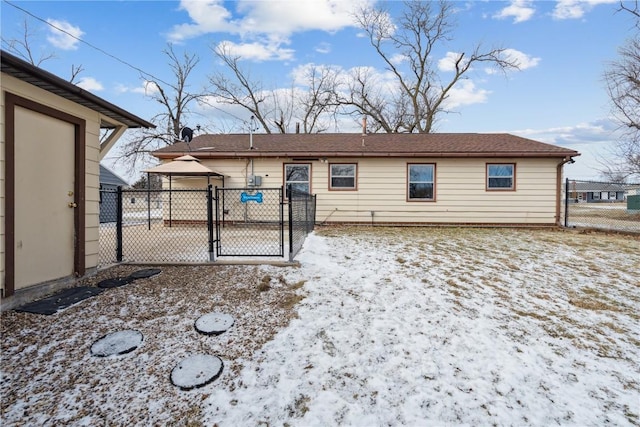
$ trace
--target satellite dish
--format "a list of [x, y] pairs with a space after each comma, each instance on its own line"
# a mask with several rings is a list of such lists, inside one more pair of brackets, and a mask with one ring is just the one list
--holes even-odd
[[188, 127], [184, 127], [181, 131], [181, 138], [184, 142], [188, 143], [193, 139], [193, 135], [194, 131], [192, 129]]

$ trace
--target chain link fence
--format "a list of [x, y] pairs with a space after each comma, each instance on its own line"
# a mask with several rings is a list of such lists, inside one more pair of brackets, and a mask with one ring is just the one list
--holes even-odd
[[316, 211], [316, 196], [293, 188], [290, 184], [287, 189], [287, 193], [289, 200], [288, 210], [289, 236], [289, 259], [292, 260], [302, 247], [306, 236], [313, 231], [315, 225]]
[[[294, 191], [288, 202], [283, 197], [283, 188], [259, 189], [243, 188], [237, 189], [210, 188], [185, 190], [100, 190], [100, 235], [99, 268], [120, 262], [177, 263], [192, 262], [196, 263], [214, 261], [216, 257], [285, 256], [285, 245], [289, 244], [289, 261], [293, 259], [301, 247], [307, 234], [312, 231], [315, 221], [315, 196]], [[285, 208], [286, 204], [289, 222], [285, 222]]]
[[564, 223], [565, 227], [587, 228], [628, 232], [640, 232], [640, 184], [631, 184], [616, 182], [602, 182], [565, 179], [565, 212]]
[[207, 189], [192, 190], [121, 190], [121, 199], [111, 197], [113, 192], [104, 192], [101, 198], [100, 251], [100, 264], [104, 265], [122, 261], [127, 262], [203, 262], [209, 260], [209, 240], [207, 208]]
[[216, 232], [217, 236], [216, 247], [217, 256], [284, 256], [284, 233], [282, 188], [215, 188], [216, 212]]

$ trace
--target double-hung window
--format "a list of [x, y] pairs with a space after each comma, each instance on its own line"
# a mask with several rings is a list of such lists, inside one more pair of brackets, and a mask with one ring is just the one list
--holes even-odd
[[407, 199], [410, 201], [435, 201], [435, 164], [408, 164], [408, 178]]
[[330, 190], [356, 190], [356, 180], [357, 164], [330, 164]]
[[287, 198], [289, 197], [288, 190], [290, 184], [293, 191], [301, 191], [306, 193], [310, 193], [310, 188], [311, 164], [284, 164], [284, 174], [285, 178], [284, 182], [287, 193]]
[[487, 178], [487, 190], [515, 190], [515, 164], [510, 163], [508, 164], [487, 164], [487, 170], [486, 174]]

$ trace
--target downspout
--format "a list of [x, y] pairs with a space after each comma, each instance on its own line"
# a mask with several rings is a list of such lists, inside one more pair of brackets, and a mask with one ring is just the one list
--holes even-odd
[[556, 191], [556, 210], [555, 221], [557, 226], [562, 226], [561, 221], [562, 192], [562, 176], [563, 166], [567, 163], [574, 163], [573, 157], [567, 156], [558, 164], [557, 169], [557, 175], [556, 180], [557, 184]]

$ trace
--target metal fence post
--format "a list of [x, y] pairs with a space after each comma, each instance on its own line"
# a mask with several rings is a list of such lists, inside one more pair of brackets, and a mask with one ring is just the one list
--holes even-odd
[[213, 226], [214, 228], [213, 219], [213, 203], [212, 186], [210, 183], [207, 188], [207, 217], [208, 239], [209, 261], [215, 261], [214, 251], [213, 247], [214, 239], [214, 233]]
[[569, 180], [568, 176], [565, 180], [565, 211], [564, 224], [565, 228], [568, 227], [569, 207]]
[[279, 205], [280, 229], [280, 252], [281, 256], [284, 256], [284, 193], [282, 185], [279, 190], [279, 201], [280, 207]]
[[292, 201], [293, 197], [292, 190], [292, 185], [288, 183], [287, 187], [288, 201], [288, 221], [289, 233], [288, 231], [289, 237], [289, 262], [293, 262], [293, 231], [294, 233], [293, 224], [293, 216]]
[[116, 213], [117, 217], [116, 222], [116, 258], [117, 262], [121, 262], [123, 259], [123, 235], [122, 231], [123, 227], [123, 195], [122, 186], [117, 186], [117, 196]]
[[223, 212], [222, 217], [223, 224], [225, 219], [224, 212], [224, 186], [222, 189], [222, 196], [218, 187], [216, 185], [215, 190], [215, 224], [216, 234], [215, 247], [216, 245], [215, 254], [218, 257], [220, 253], [220, 219], [219, 212], [220, 214], [220, 198], [223, 198], [222, 205]]

